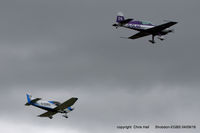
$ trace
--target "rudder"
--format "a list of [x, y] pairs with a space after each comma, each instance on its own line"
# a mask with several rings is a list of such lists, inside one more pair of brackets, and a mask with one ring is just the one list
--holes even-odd
[[117, 15], [116, 22], [119, 23], [120, 23], [120, 22], [125, 20], [124, 16], [122, 12], [119, 12]]
[[33, 97], [29, 94], [26, 94], [27, 99], [27, 103], [25, 104], [26, 106], [30, 105], [31, 101], [31, 97]]

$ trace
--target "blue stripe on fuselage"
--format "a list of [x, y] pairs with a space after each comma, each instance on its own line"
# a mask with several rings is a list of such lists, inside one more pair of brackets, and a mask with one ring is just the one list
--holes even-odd
[[31, 103], [31, 105], [35, 106], [42, 109], [49, 111], [56, 111], [52, 108], [51, 108], [37, 104], [38, 103]]

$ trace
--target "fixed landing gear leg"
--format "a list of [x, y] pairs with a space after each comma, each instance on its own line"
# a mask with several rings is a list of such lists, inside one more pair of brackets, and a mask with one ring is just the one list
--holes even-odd
[[153, 45], [155, 42], [154, 37], [156, 36], [152, 35], [152, 40], [149, 40], [149, 43], [150, 41]]
[[63, 117], [68, 118], [67, 114], [64, 114]]

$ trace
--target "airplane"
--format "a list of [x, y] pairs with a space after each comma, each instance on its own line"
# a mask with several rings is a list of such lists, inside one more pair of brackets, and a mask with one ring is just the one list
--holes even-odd
[[26, 102], [25, 106], [29, 106], [31, 105], [45, 110], [48, 111], [40, 115], [37, 116], [42, 117], [49, 117], [51, 120], [53, 117], [53, 115], [57, 114], [55, 113], [60, 113], [64, 114], [63, 117], [68, 118], [67, 113], [68, 113], [74, 110], [74, 108], [70, 107], [79, 99], [74, 97], [73, 97], [66, 101], [62, 103], [61, 103], [57, 101], [44, 101], [40, 99], [42, 98], [33, 98], [30, 94], [26, 94], [27, 100], [27, 104]]
[[122, 37], [120, 38], [132, 39], [136, 39], [150, 35], [152, 35], [152, 40], [148, 40], [150, 41], [148, 42], [155, 43], [155, 41], [154, 37], [157, 36], [158, 36], [158, 40], [159, 38], [162, 42], [164, 39], [164, 37], [163, 36], [169, 33], [174, 31], [173, 29], [169, 29], [169, 27], [170, 27], [178, 23], [179, 22], [169, 21], [163, 24], [159, 25], [154, 25], [150, 22], [135, 20], [131, 18], [125, 19], [123, 13], [119, 12], [117, 16], [116, 21], [118, 23], [113, 24], [114, 28], [115, 26], [117, 30], [118, 27], [122, 27], [139, 31], [138, 33], [132, 36], [128, 37]]

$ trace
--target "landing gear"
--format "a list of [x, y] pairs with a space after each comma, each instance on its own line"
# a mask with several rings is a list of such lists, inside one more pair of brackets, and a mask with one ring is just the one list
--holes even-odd
[[48, 117], [51, 119], [54, 117], [50, 116]]
[[149, 40], [149, 42], [151, 42], [153, 44], [156, 42], [152, 40]]
[[64, 114], [63, 117], [68, 118], [67, 114]]
[[154, 39], [155, 35], [152, 35], [152, 40], [149, 40], [149, 43], [150, 41], [153, 45], [155, 43]]
[[68, 118], [68, 116], [64, 116], [63, 114], [63, 117]]
[[158, 38], [162, 41], [166, 40], [163, 38], [162, 38]]

